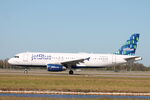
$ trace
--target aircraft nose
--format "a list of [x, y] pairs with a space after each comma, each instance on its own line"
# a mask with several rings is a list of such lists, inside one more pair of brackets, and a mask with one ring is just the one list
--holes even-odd
[[8, 62], [9, 64], [13, 64], [13, 63], [12, 59], [9, 59]]

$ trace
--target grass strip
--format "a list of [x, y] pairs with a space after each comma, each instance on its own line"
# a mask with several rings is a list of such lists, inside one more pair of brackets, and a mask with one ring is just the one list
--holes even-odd
[[150, 92], [150, 78], [135, 78], [117, 77], [99, 77], [73, 76], [41, 76], [23, 75], [0, 75], [0, 89], [3, 90], [43, 90], [68, 91], [90, 92], [92, 91], [95, 92], [134, 92], [138, 93], [139, 92]]

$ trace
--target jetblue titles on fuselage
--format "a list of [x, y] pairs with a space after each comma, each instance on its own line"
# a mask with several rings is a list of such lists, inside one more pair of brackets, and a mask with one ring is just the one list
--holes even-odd
[[50, 55], [40, 54], [32, 54], [32, 55], [31, 59], [34, 60], [51, 60], [51, 56]]

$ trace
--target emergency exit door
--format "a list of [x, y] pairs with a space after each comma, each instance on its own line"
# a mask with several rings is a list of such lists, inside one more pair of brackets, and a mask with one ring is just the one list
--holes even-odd
[[116, 64], [116, 55], [112, 55], [112, 64]]

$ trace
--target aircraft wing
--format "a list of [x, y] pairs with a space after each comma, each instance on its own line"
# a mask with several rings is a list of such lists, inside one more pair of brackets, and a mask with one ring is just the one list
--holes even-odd
[[63, 62], [60, 64], [68, 68], [69, 67], [75, 66], [80, 63], [82, 63], [86, 60], [88, 60], [89, 62], [90, 57], [86, 58], [80, 59], [69, 61]]
[[133, 57], [125, 58], [126, 61], [136, 61], [141, 60], [143, 59], [139, 56], [135, 56]]

